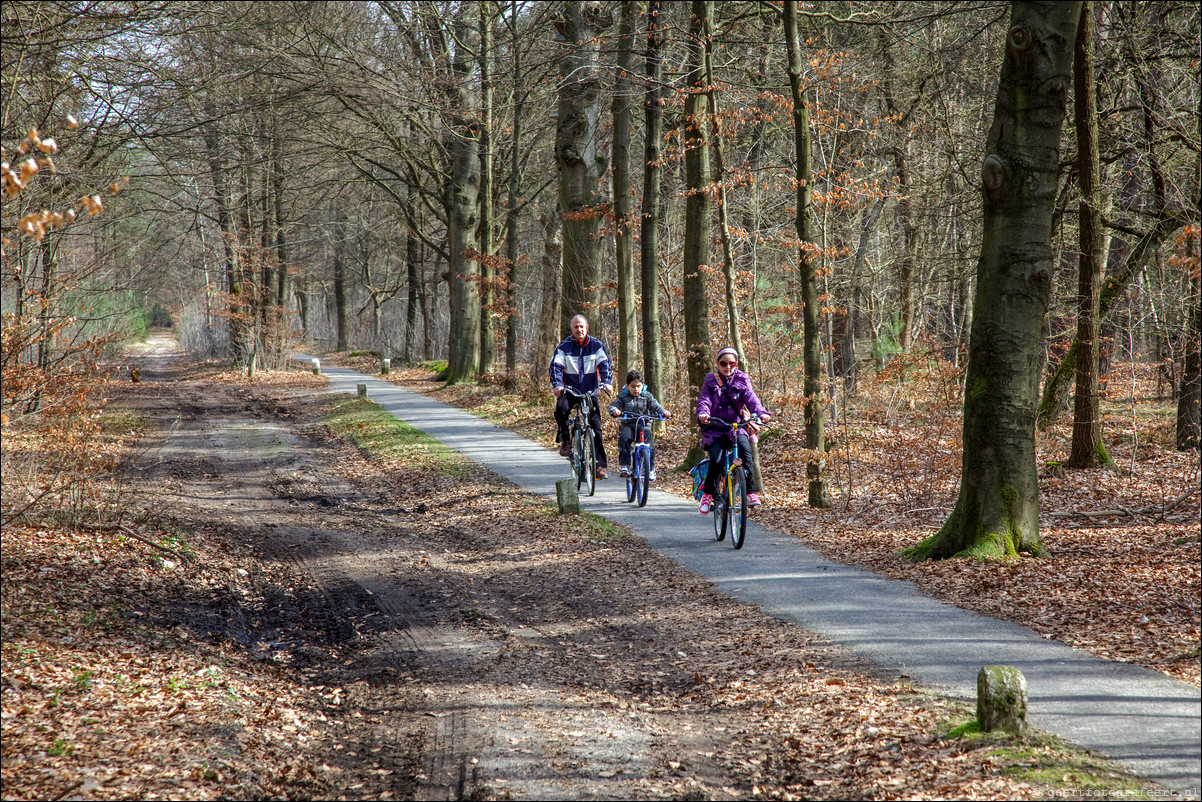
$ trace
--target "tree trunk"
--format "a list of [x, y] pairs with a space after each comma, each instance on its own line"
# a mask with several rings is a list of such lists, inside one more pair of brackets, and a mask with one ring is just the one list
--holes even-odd
[[709, 151], [706, 141], [705, 118], [707, 107], [704, 83], [703, 20], [708, 18], [712, 0], [692, 0], [687, 47], [688, 68], [683, 139], [685, 146], [686, 197], [683, 254], [683, 299], [690, 399], [690, 408], [695, 410], [701, 386], [710, 367], [710, 342], [705, 272], [708, 268], [710, 203], [706, 188], [710, 178]]
[[531, 372], [531, 378], [536, 387], [546, 387], [550, 381], [548, 372], [551, 358], [558, 341], [558, 330], [557, 322], [560, 317], [562, 262], [562, 243], [559, 237], [560, 227], [558, 210], [544, 216], [542, 222], [543, 253], [542, 258], [542, 300]]
[[793, 122], [796, 159], [796, 201], [795, 228], [800, 247], [799, 270], [803, 305], [804, 373], [806, 447], [813, 455], [807, 463], [808, 502], [811, 507], [828, 509], [832, 504], [825, 476], [824, 410], [821, 402], [823, 379], [817, 270], [812, 254], [814, 239], [811, 217], [812, 192], [811, 137], [808, 104], [803, 93], [801, 53], [797, 27], [797, 0], [786, 0], [784, 7], [784, 23], [788, 62], [788, 71], [793, 103]]
[[560, 210], [563, 227], [563, 287], [562, 328], [566, 333], [571, 318], [578, 314], [589, 316], [593, 335], [601, 336], [602, 320], [598, 314], [601, 255], [600, 229], [602, 222], [600, 180], [605, 171], [605, 159], [597, 149], [601, 83], [598, 67], [599, 35], [610, 23], [601, 3], [581, 0], [568, 0], [555, 24], [565, 39], [561, 46], [560, 65], [562, 80], [558, 94], [558, 115], [555, 146]]
[[645, 125], [643, 194], [640, 233], [640, 261], [642, 292], [642, 314], [644, 371], [644, 380], [650, 391], [658, 397], [663, 398], [662, 351], [659, 314], [659, 286], [658, 233], [661, 190], [660, 144], [662, 132], [662, 119], [660, 103], [662, 82], [661, 33], [659, 17], [661, 6], [660, 0], [650, 0], [647, 15], [647, 43], [645, 71], [647, 82], [644, 110]]
[[333, 282], [336, 317], [336, 351], [344, 351], [348, 350], [348, 326], [346, 308], [346, 266], [345, 259], [346, 237], [346, 227], [344, 214], [339, 210], [334, 215]]
[[736, 349], [740, 364], [747, 365], [741, 339], [735, 277], [734, 256], [729, 224], [728, 199], [725, 183], [726, 173], [723, 146], [720, 127], [717, 87], [713, 66], [713, 35], [712, 6], [706, 5], [707, 15], [702, 21], [704, 33], [704, 57], [709, 117], [710, 144], [714, 157], [714, 180], [718, 194], [717, 203], [719, 236], [722, 249], [726, 307], [729, 344]]
[[[405, 244], [406, 278], [407, 282], [406, 317], [402, 355], [402, 360], [405, 365], [412, 364], [413, 344], [419, 307], [419, 290], [421, 283], [419, 255], [419, 241], [411, 227], [406, 231]], [[408, 193], [408, 201], [412, 209], [416, 202], [416, 186], [411, 184]], [[416, 208], [414, 214], [408, 216], [411, 221], [416, 213]]]
[[1110, 462], [1102, 441], [1098, 371], [1098, 316], [1103, 267], [1102, 201], [1094, 60], [1093, 0], [1085, 0], [1082, 5], [1074, 53], [1074, 98], [1078, 153], [1077, 171], [1080, 191], [1079, 230], [1080, 256], [1078, 267], [1079, 280], [1078, 303], [1075, 406], [1071, 452], [1067, 465], [1076, 468], [1087, 468]]
[[613, 118], [613, 165], [612, 170], [618, 301], [618, 368], [622, 376], [636, 364], [638, 348], [632, 239], [633, 227], [630, 176], [630, 133], [633, 104], [633, 87], [631, 79], [634, 61], [633, 46], [635, 31], [635, 17], [640, 4], [631, 0], [623, 0], [620, 4], [617, 73], [612, 110]]
[[456, 102], [454, 123], [449, 146], [453, 161], [448, 214], [449, 292], [450, 319], [446, 378], [449, 383], [476, 378], [480, 367], [480, 312], [479, 263], [468, 254], [477, 228], [478, 200], [480, 186], [479, 125], [473, 118], [467, 87], [474, 69], [469, 50], [470, 26], [461, 18], [455, 22], [455, 38], [458, 43], [454, 51], [453, 71], [456, 77]]
[[1178, 450], [1199, 449], [1202, 437], [1202, 360], [1200, 349], [1200, 337], [1202, 333], [1202, 281], [1199, 277], [1198, 248], [1198, 236], [1194, 234], [1187, 239], [1185, 251], [1194, 261], [1189, 273], [1190, 295], [1193, 301], [1193, 308], [1189, 314], [1189, 323], [1187, 331], [1185, 363], [1179, 392], [1176, 428], [1176, 441]]
[[492, 53], [492, 17], [489, 3], [480, 3], [479, 8], [480, 43], [478, 58], [481, 81], [480, 164], [480, 189], [478, 197], [480, 208], [479, 234], [480, 268], [480, 356], [478, 372], [482, 377], [491, 372], [495, 361], [494, 289], [495, 277], [494, 220], [492, 167], [493, 87], [491, 65]]
[[1013, 8], [993, 120], [982, 168], [984, 226], [965, 385], [962, 473], [958, 503], [939, 531], [906, 553], [914, 559], [956, 556], [1001, 557], [1025, 553], [1049, 555], [1039, 536], [1039, 507], [1034, 428], [1039, 381], [1042, 325], [1051, 294], [1053, 258], [1051, 244], [1061, 136], [1077, 26], [1081, 10], [1081, 2], [1015, 2]]
[[506, 391], [515, 392], [518, 386], [516, 369], [517, 361], [518, 318], [516, 305], [517, 273], [519, 254], [519, 223], [521, 182], [520, 161], [525, 86], [523, 80], [521, 58], [521, 48], [517, 46], [517, 22], [519, 15], [518, 0], [513, 0], [509, 19], [513, 29], [512, 47], [513, 69], [512, 75], [514, 104], [513, 111], [510, 174], [506, 223], [506, 240], [508, 271], [506, 287]]

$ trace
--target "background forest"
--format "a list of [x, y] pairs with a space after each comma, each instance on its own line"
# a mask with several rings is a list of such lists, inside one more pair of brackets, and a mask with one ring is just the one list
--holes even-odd
[[[4, 408], [10, 418], [38, 410], [54, 378], [86, 367], [97, 343], [170, 322], [191, 354], [232, 359], [246, 369], [281, 367], [303, 339], [336, 350], [371, 350], [398, 363], [447, 360], [447, 378], [543, 382], [544, 367], [571, 314], [586, 312], [621, 372], [640, 366], [661, 398], [694, 396], [714, 348], [735, 341], [757, 386], [775, 409], [800, 408], [821, 392], [829, 419], [838, 420], [864, 369], [882, 370], [899, 354], [921, 354], [955, 374], [966, 355], [982, 229], [980, 170], [1010, 10], [1009, 3], [821, 3], [783, 14], [780, 4], [757, 2], [83, 3], [3, 3], [3, 139], [6, 148]], [[1080, 326], [1082, 125], [1096, 126], [1100, 259], [1107, 286], [1099, 293], [1100, 379], [1104, 389], [1112, 359], [1155, 366], [1158, 395], [1185, 393], [1178, 444], [1196, 446], [1198, 374], [1199, 12], [1192, 3], [1093, 3], [1093, 116], [1065, 121], [1054, 227], [1054, 285], [1044, 326], [1045, 426], [1068, 405]], [[804, 310], [821, 346], [805, 371]], [[41, 146], [44, 181], [33, 182], [37, 160], [12, 152]], [[790, 71], [789, 25], [795, 25], [800, 61]]]

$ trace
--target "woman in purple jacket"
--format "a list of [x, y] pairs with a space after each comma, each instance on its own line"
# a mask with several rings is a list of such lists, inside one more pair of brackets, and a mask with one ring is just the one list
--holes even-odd
[[[737, 353], [734, 348], [726, 347], [717, 352], [717, 370], [707, 375], [701, 388], [697, 408], [697, 418], [701, 426], [701, 445], [708, 451], [710, 463], [699, 508], [700, 514], [708, 514], [713, 503], [712, 495], [719, 470], [714, 467], [720, 461], [722, 448], [732, 445], [733, 433], [716, 431], [705, 426], [712, 418], [731, 423], [744, 419], [746, 413], [757, 415], [766, 423], [771, 417], [755, 394], [749, 375], [737, 369]], [[738, 453], [750, 477], [754, 474], [749, 438], [746, 432], [740, 428], [737, 435]], [[756, 493], [748, 492], [748, 506], [758, 506], [761, 502]]]

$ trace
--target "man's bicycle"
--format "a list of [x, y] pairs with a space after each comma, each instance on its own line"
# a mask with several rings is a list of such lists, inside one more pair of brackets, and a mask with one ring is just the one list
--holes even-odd
[[710, 464], [711, 469], [719, 468], [722, 472], [713, 484], [715, 489], [712, 511], [715, 539], [720, 542], [730, 533], [732, 546], [736, 549], [741, 549], [745, 541], [746, 525], [749, 515], [747, 473], [744, 469], [742, 459], [738, 457], [737, 436], [739, 427], [748, 424], [757, 427], [762, 425], [757, 416], [733, 424], [713, 417], [705, 426], [731, 435], [735, 444], [723, 448], [719, 465]]
[[646, 428], [649, 422], [666, 420], [666, 418], [641, 415], [621, 415], [619, 421], [635, 421], [636, 440], [631, 445], [631, 462], [630, 471], [626, 482], [627, 502], [636, 501], [639, 507], [644, 507], [648, 499], [651, 474], [651, 445], [645, 440]]
[[588, 496], [594, 496], [597, 466], [595, 450], [595, 431], [590, 423], [593, 407], [596, 402], [596, 393], [579, 393], [565, 387], [563, 391], [581, 403], [575, 404], [568, 420], [569, 442], [571, 446], [571, 462], [573, 473], [577, 480], [577, 491], [586, 486]]

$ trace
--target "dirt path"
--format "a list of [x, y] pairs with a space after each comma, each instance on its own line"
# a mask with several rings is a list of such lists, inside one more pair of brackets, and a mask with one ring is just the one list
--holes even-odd
[[618, 799], [843, 798], [862, 795], [937, 796], [1036, 798], [1047, 791], [1002, 775], [1000, 766], [960, 744], [940, 742], [932, 733], [948, 713], [944, 702], [879, 677], [827, 642], [730, 599], [633, 538], [602, 526], [564, 518], [489, 473], [441, 478], [370, 460], [329, 435], [319, 416], [336, 403], [311, 386], [236, 386], [186, 378], [183, 359], [160, 341], [138, 358], [144, 381], [117, 400], [157, 423], [157, 440], [142, 461], [138, 485], [172, 527], [219, 544], [250, 575], [251, 589], [233, 587], [183, 595], [172, 609], [147, 613], [203, 642], [231, 642], [283, 666], [298, 685], [313, 690], [324, 726], [319, 737], [297, 745], [325, 770], [325, 793], [342, 798], [483, 799], [487, 798]]

